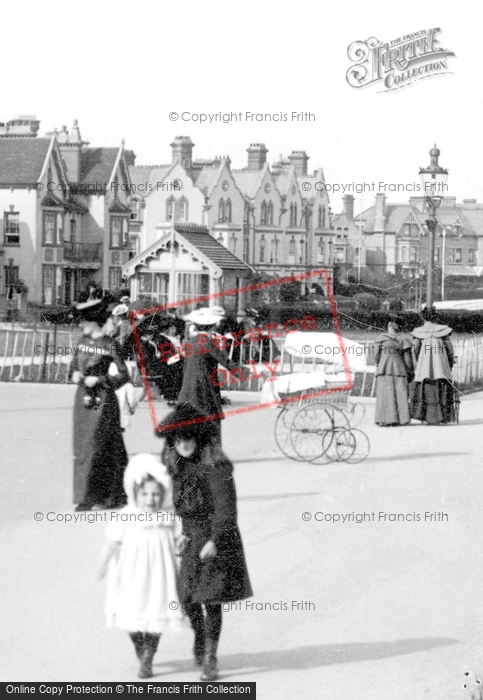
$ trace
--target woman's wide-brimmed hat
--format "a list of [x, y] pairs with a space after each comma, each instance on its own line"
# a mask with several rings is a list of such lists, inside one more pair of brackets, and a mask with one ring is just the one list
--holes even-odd
[[225, 310], [219, 306], [213, 306], [211, 307], [203, 307], [195, 310], [182, 318], [185, 320], [194, 323], [197, 325], [207, 326], [216, 324], [224, 318], [226, 314]]
[[106, 299], [102, 296], [102, 290], [98, 290], [100, 291], [93, 297], [87, 299], [76, 304], [74, 308], [74, 316], [77, 321], [89, 321], [96, 322], [100, 325], [104, 325], [109, 317], [110, 315], [109, 306]]
[[166, 494], [161, 509], [166, 510], [173, 507], [172, 484], [170, 477], [165, 466], [160, 462], [159, 458], [152, 454], [137, 454], [131, 458], [128, 465], [125, 470], [123, 478], [123, 483], [124, 489], [128, 498], [128, 503], [132, 505], [136, 504], [135, 487], [139, 485], [150, 476], [165, 489]]
[[198, 439], [205, 436], [209, 428], [210, 423], [206, 416], [202, 416], [198, 411], [188, 404], [184, 404], [178, 406], [165, 417], [158, 425], [155, 430], [156, 435], [161, 438], [168, 437], [179, 439]]

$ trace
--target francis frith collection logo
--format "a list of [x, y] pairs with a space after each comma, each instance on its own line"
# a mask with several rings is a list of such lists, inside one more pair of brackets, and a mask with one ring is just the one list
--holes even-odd
[[420, 80], [448, 73], [447, 58], [455, 56], [453, 52], [441, 47], [436, 37], [442, 31], [438, 27], [427, 30], [422, 30], [393, 40], [389, 42], [383, 42], [373, 37], [363, 41], [355, 41], [348, 48], [348, 58], [355, 63], [347, 72], [346, 79], [350, 86], [354, 88], [361, 88], [382, 81], [385, 89], [381, 92], [387, 92], [406, 87]]

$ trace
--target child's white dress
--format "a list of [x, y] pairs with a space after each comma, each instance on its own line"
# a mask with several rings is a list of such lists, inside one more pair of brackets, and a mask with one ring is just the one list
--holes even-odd
[[[107, 621], [108, 627], [115, 627], [131, 632], [146, 632], [159, 635], [169, 627], [179, 627], [184, 618], [178, 597], [176, 579], [175, 537], [179, 537], [181, 530], [181, 521], [175, 517], [173, 512], [161, 511], [154, 513], [146, 513], [129, 505], [117, 512], [117, 519], [109, 523], [106, 534], [109, 540], [121, 543], [120, 549], [110, 562], [108, 572], [106, 606]], [[111, 518], [116, 515], [113, 511]]]

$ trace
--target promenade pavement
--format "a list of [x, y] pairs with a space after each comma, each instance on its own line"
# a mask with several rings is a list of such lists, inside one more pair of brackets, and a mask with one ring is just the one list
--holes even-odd
[[[476, 687], [474, 674], [483, 673], [482, 578], [482, 452], [483, 396], [477, 393], [463, 400], [459, 426], [379, 428], [374, 425], [374, 403], [368, 401], [362, 427], [371, 439], [371, 456], [362, 464], [317, 466], [293, 462], [281, 455], [273, 437], [277, 409], [241, 414], [223, 421], [223, 439], [226, 452], [234, 462], [239, 503], [239, 520], [255, 597], [225, 614], [219, 654], [222, 681], [257, 681], [257, 698], [268, 700], [307, 698], [330, 700], [452, 700], [472, 697], [462, 686]], [[47, 521], [46, 513], [72, 514], [72, 410], [75, 387], [63, 385], [18, 385], [0, 384], [0, 426], [2, 477], [0, 520], [2, 560], [0, 630], [0, 678], [12, 682], [39, 681], [137, 681], [137, 663], [127, 634], [104, 627], [104, 583], [97, 580], [98, 556], [106, 523]], [[192, 636], [188, 629], [163, 637], [155, 661], [155, 681], [196, 681], [200, 675], [191, 658]], [[141, 404], [125, 437], [129, 453], [159, 451], [161, 443], [153, 434], [147, 403]], [[374, 515], [374, 521], [335, 523], [320, 520], [323, 514], [365, 513]], [[419, 515], [420, 519], [392, 522], [388, 514]], [[445, 513], [448, 519], [425, 519], [425, 513]], [[42, 521], [33, 519], [36, 511], [45, 514]], [[166, 410], [157, 402], [160, 415]]]

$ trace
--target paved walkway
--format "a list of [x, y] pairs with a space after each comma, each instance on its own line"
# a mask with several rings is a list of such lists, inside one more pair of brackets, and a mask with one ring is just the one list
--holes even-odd
[[[257, 682], [258, 697], [264, 700], [307, 698], [330, 700], [452, 700], [471, 697], [463, 690], [464, 672], [482, 672], [482, 450], [483, 396], [474, 394], [462, 403], [460, 426], [380, 429], [373, 425], [374, 405], [368, 402], [363, 426], [372, 441], [371, 456], [360, 465], [334, 464], [322, 467], [292, 462], [279, 453], [272, 434], [277, 411], [272, 409], [228, 418], [223, 425], [225, 450], [235, 463], [240, 522], [255, 598], [225, 614], [220, 651], [221, 680]], [[95, 579], [105, 523], [35, 522], [34, 512], [72, 513], [71, 494], [72, 465], [71, 450], [73, 386], [0, 384], [0, 435], [2, 450], [1, 522], [2, 582], [0, 678], [10, 681], [135, 681], [137, 664], [126, 634], [105, 628], [103, 616], [104, 585]], [[192, 637], [188, 630], [163, 638], [155, 662], [156, 680], [197, 681], [198, 673], [191, 660]], [[143, 403], [125, 437], [129, 452], [158, 451], [161, 444], [152, 432], [147, 405]], [[321, 514], [364, 513], [375, 514], [373, 522], [321, 522]], [[391, 513], [420, 515], [419, 521], [392, 522]], [[425, 513], [447, 513], [448, 520], [424, 520]]]

